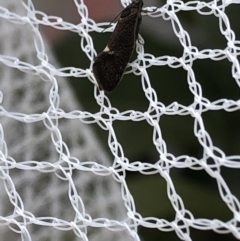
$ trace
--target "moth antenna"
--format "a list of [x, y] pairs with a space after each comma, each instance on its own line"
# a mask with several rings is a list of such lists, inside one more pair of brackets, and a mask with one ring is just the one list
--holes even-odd
[[108, 26], [104, 28], [101, 32], [102, 34], [115, 20], [122, 14], [123, 10], [107, 25]]

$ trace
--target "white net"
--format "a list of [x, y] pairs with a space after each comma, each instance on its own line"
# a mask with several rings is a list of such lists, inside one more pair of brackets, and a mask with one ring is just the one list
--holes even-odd
[[[157, 42], [165, 41], [174, 48], [180, 43], [180, 56], [160, 53], [158, 47], [152, 51], [147, 49], [151, 42], [151, 38], [143, 37], [136, 44], [137, 54], [129, 64], [123, 80], [111, 95], [106, 95], [96, 87], [92, 71], [93, 60], [97, 53], [95, 43], [99, 39], [91, 37], [93, 32], [100, 33], [108, 23], [97, 23], [90, 18], [84, 1], [78, 0], [71, 2], [81, 19], [79, 24], [70, 23], [58, 16], [52, 16], [37, 10], [31, 0], [0, 0], [0, 102], [0, 228], [1, 240], [138, 240], [160, 240], [152, 238], [158, 235], [146, 231], [153, 230], [163, 235], [169, 232], [174, 234], [171, 238], [164, 236], [163, 240], [221, 240], [225, 240], [227, 235], [228, 240], [240, 239], [240, 203], [239, 180], [240, 158], [239, 144], [240, 129], [238, 125], [240, 102], [239, 96], [240, 76], [239, 58], [240, 54], [239, 28], [234, 29], [230, 26], [238, 26], [240, 21], [240, 1], [212, 1], [208, 2], [190, 1], [185, 3], [181, 1], [168, 1], [160, 6], [158, 1], [152, 1], [144, 10], [152, 10], [159, 7], [155, 12], [144, 14], [143, 21], [153, 20], [147, 26], [150, 36], [154, 35]], [[39, 30], [39, 26], [49, 26], [53, 29], [65, 30], [77, 35], [79, 42], [78, 49], [73, 50], [77, 56], [79, 51], [88, 61], [88, 67], [82, 67], [80, 61], [78, 67], [59, 67], [43, 35]], [[73, 77], [84, 92], [84, 84], [88, 83], [90, 92], [86, 92], [83, 98], [85, 111], [77, 102], [66, 77]], [[188, 21], [196, 21], [199, 26], [210, 27], [209, 33], [191, 26], [181, 12], [192, 13], [196, 16]], [[197, 180], [202, 182], [205, 177], [205, 186], [194, 185], [193, 179], [184, 179], [188, 174], [181, 172], [188, 169], [195, 175], [201, 174]], [[172, 78], [167, 78], [163, 69], [164, 65], [174, 72]], [[105, 132], [99, 139], [94, 132], [97, 125]], [[213, 28], [206, 16], [211, 16], [219, 23]], [[214, 38], [217, 27], [222, 39], [221, 44]], [[166, 21], [174, 33], [164, 32]], [[206, 61], [206, 65], [202, 67], [196, 66], [197, 61]], [[169, 121], [175, 117], [190, 117], [188, 119]], [[185, 73], [183, 78], [174, 70], [180, 69]], [[173, 135], [180, 135], [178, 140], [170, 140]], [[162, 184], [163, 194], [155, 188]], [[221, 110], [221, 115], [214, 116], [210, 114]], [[92, 102], [95, 102], [95, 112], [90, 107]], [[139, 174], [138, 178], [130, 176], [133, 172]], [[108, 146], [109, 155], [105, 152], [103, 146]], [[217, 205], [217, 195], [223, 204]], [[215, 63], [224, 61], [223, 65], [215, 66]], [[178, 100], [179, 95], [190, 98]], [[165, 132], [164, 125], [172, 123]], [[182, 133], [174, 126], [181, 125]], [[213, 47], [206, 47], [209, 39]], [[122, 1], [126, 7], [131, 1]], [[144, 100], [144, 104], [140, 106], [139, 98]], [[124, 80], [128, 77], [133, 78], [132, 82]], [[138, 127], [138, 123], [144, 123], [144, 127]], [[105, 32], [113, 30], [114, 24]], [[213, 238], [212, 233], [221, 235]], [[207, 97], [214, 89], [214, 95]], [[198, 211], [194, 203], [201, 207]], [[200, 205], [205, 203], [210, 209]], [[212, 194], [215, 187], [216, 197]], [[166, 87], [166, 82], [170, 82], [170, 86]], [[137, 157], [131, 153], [140, 153]], [[210, 91], [207, 84], [212, 84]], [[190, 190], [187, 195], [183, 190]], [[158, 19], [163, 20], [160, 26]], [[192, 137], [188, 136], [187, 131], [191, 133]], [[225, 117], [232, 114], [231, 119]], [[217, 211], [212, 213], [216, 205]], [[234, 169], [235, 173], [227, 172]], [[214, 120], [209, 124], [208, 119]], [[127, 123], [127, 127], [120, 124]], [[141, 177], [148, 177], [147, 181]], [[206, 231], [213, 231], [210, 235]], [[114, 96], [119, 98], [118, 103]], [[192, 44], [191, 39], [197, 44]]]

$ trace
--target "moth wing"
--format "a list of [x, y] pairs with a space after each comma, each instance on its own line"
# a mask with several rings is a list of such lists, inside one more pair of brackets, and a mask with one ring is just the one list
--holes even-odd
[[125, 69], [127, 65], [127, 62], [123, 62], [121, 58], [122, 54], [121, 51], [109, 51], [111, 50], [100, 53], [97, 57], [94, 62], [93, 67], [93, 73], [97, 81], [98, 85], [100, 89], [105, 91], [110, 92], [116, 88], [122, 77]]

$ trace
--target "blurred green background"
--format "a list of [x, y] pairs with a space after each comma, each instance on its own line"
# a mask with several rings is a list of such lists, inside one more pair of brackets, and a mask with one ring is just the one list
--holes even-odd
[[[171, 169], [171, 176], [177, 192], [182, 198], [186, 209], [192, 212], [195, 218], [217, 218], [225, 222], [232, 218], [232, 214], [220, 197], [216, 182], [204, 171], [195, 171], [188, 169]], [[159, 175], [146, 176], [138, 173], [128, 173], [127, 174], [127, 182], [136, 204], [137, 210], [143, 217], [152, 216], [173, 221], [175, 213], [167, 196], [165, 180]], [[219, 61], [209, 60], [198, 60], [194, 62], [193, 68], [197, 81], [201, 84], [204, 97], [212, 101], [224, 98], [235, 100], [239, 99], [239, 88], [231, 74], [231, 63], [226, 59]], [[152, 129], [146, 122], [116, 121], [114, 127], [118, 141], [122, 146], [126, 157], [131, 161], [138, 161], [155, 163], [160, 157], [152, 142]], [[162, 116], [159, 124], [169, 152], [176, 156], [183, 155], [188, 155], [198, 158], [202, 157], [203, 150], [193, 132], [193, 118], [189, 116]], [[159, 101], [167, 105], [175, 101], [184, 105], [190, 105], [194, 100], [187, 83], [186, 71], [181, 68], [173, 69], [167, 66], [152, 67], [147, 70], [150, 77], [151, 84], [157, 93]], [[240, 155], [240, 111], [230, 113], [223, 111], [209, 111], [203, 114], [204, 125], [211, 137], [214, 145], [220, 148], [228, 155]], [[183, 27], [189, 34], [193, 45], [200, 49], [226, 49], [227, 41], [220, 32], [218, 18], [213, 15], [207, 16], [200, 15], [195, 11], [179, 12], [178, 16]], [[144, 47], [146, 52], [152, 54], [156, 57], [165, 55], [181, 57], [183, 50], [176, 36], [174, 35], [170, 21], [165, 21], [161, 18], [153, 19], [144, 15], [140, 33], [145, 40]], [[131, 74], [126, 74], [115, 90], [108, 95], [112, 105], [121, 111], [133, 109], [133, 110], [146, 111], [149, 104], [142, 90], [140, 78]], [[62, 66], [73, 66], [81, 68], [89, 68], [90, 63], [82, 51], [80, 45], [80, 37], [76, 34], [69, 34], [53, 48]], [[81, 79], [73, 78], [68, 80], [85, 110], [93, 113], [100, 110], [93, 96], [94, 86], [88, 79]], [[236, 169], [221, 168], [221, 174], [229, 186], [231, 191], [236, 197], [240, 199], [240, 170]], [[140, 228], [139, 232], [144, 240], [155, 241], [174, 241], [179, 239], [173, 231], [168, 233], [153, 229]], [[237, 240], [232, 234], [220, 235], [211, 231], [202, 231], [191, 229], [191, 236], [193, 241]], [[235, 4], [227, 7], [226, 12], [237, 39], [240, 40], [240, 5]], [[110, 33], [92, 33], [94, 46], [98, 53], [106, 46]], [[102, 144], [111, 156], [107, 143], [107, 133], [96, 124], [92, 126]], [[133, 54], [131, 61], [135, 60], [137, 54]]]

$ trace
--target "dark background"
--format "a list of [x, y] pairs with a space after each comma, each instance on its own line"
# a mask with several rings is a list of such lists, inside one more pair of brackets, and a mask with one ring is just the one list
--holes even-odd
[[[188, 169], [171, 169], [171, 176], [177, 193], [182, 197], [186, 209], [192, 212], [195, 218], [219, 219], [225, 222], [234, 217], [221, 198], [215, 180], [204, 171], [195, 171]], [[176, 216], [167, 196], [165, 180], [159, 175], [152, 175], [146, 176], [139, 173], [127, 172], [127, 181], [130, 191], [134, 198], [137, 210], [143, 217], [153, 216], [171, 221]], [[202, 86], [204, 97], [211, 101], [223, 98], [239, 100], [239, 88], [231, 74], [231, 63], [226, 59], [220, 61], [206, 60], [195, 60], [193, 67], [196, 79]], [[152, 142], [152, 129], [146, 122], [116, 121], [113, 126], [116, 133], [117, 139], [122, 146], [126, 157], [132, 162], [137, 161], [155, 163], [160, 157]], [[203, 150], [193, 132], [193, 118], [189, 116], [162, 116], [160, 123], [161, 130], [169, 152], [176, 156], [185, 155], [201, 158], [203, 154]], [[222, 111], [208, 111], [203, 114], [204, 125], [211, 137], [214, 145], [222, 149], [226, 155], [240, 155], [240, 111], [229, 112]], [[159, 101], [166, 105], [175, 101], [184, 105], [190, 105], [193, 101], [193, 97], [188, 88], [186, 71], [181, 68], [174, 69], [167, 66], [149, 67], [148, 72], [152, 86], [157, 93]], [[219, 30], [219, 18], [213, 15], [205, 16], [193, 11], [179, 12], [178, 16], [183, 27], [189, 34], [193, 45], [200, 49], [226, 49], [227, 41]], [[144, 47], [146, 52], [152, 54], [156, 57], [165, 55], [181, 57], [183, 50], [176, 36], [174, 35], [170, 21], [165, 21], [161, 17], [154, 19], [144, 15], [140, 33], [145, 40]], [[111, 104], [121, 111], [130, 109], [142, 111], [147, 111], [148, 103], [142, 89], [140, 78], [131, 74], [126, 74], [114, 92], [108, 94]], [[54, 49], [59, 61], [62, 66], [73, 66], [81, 68], [89, 68], [90, 63], [82, 51], [80, 45], [80, 37], [73, 33], [67, 35], [55, 44]], [[94, 98], [94, 85], [87, 79], [72, 78], [68, 80], [85, 110], [94, 113], [100, 110]], [[239, 179], [240, 170], [221, 167], [221, 172], [233, 195], [240, 199]], [[155, 229], [140, 228], [139, 231], [144, 240], [155, 241], [174, 241], [179, 239], [174, 232], [165, 233]], [[224, 234], [220, 235], [212, 231], [202, 231], [191, 229], [191, 237], [193, 241], [236, 240], [232, 234]], [[225, 10], [237, 39], [240, 40], [240, 5], [229, 5]], [[98, 53], [105, 47], [110, 35], [109, 33], [92, 33], [94, 46]], [[96, 124], [92, 126], [97, 134], [99, 139], [111, 157], [107, 142], [107, 133]], [[135, 60], [137, 56], [133, 54], [131, 61]], [[161, 1], [160, 7], [165, 3]], [[145, 0], [146, 6], [150, 6]]]

